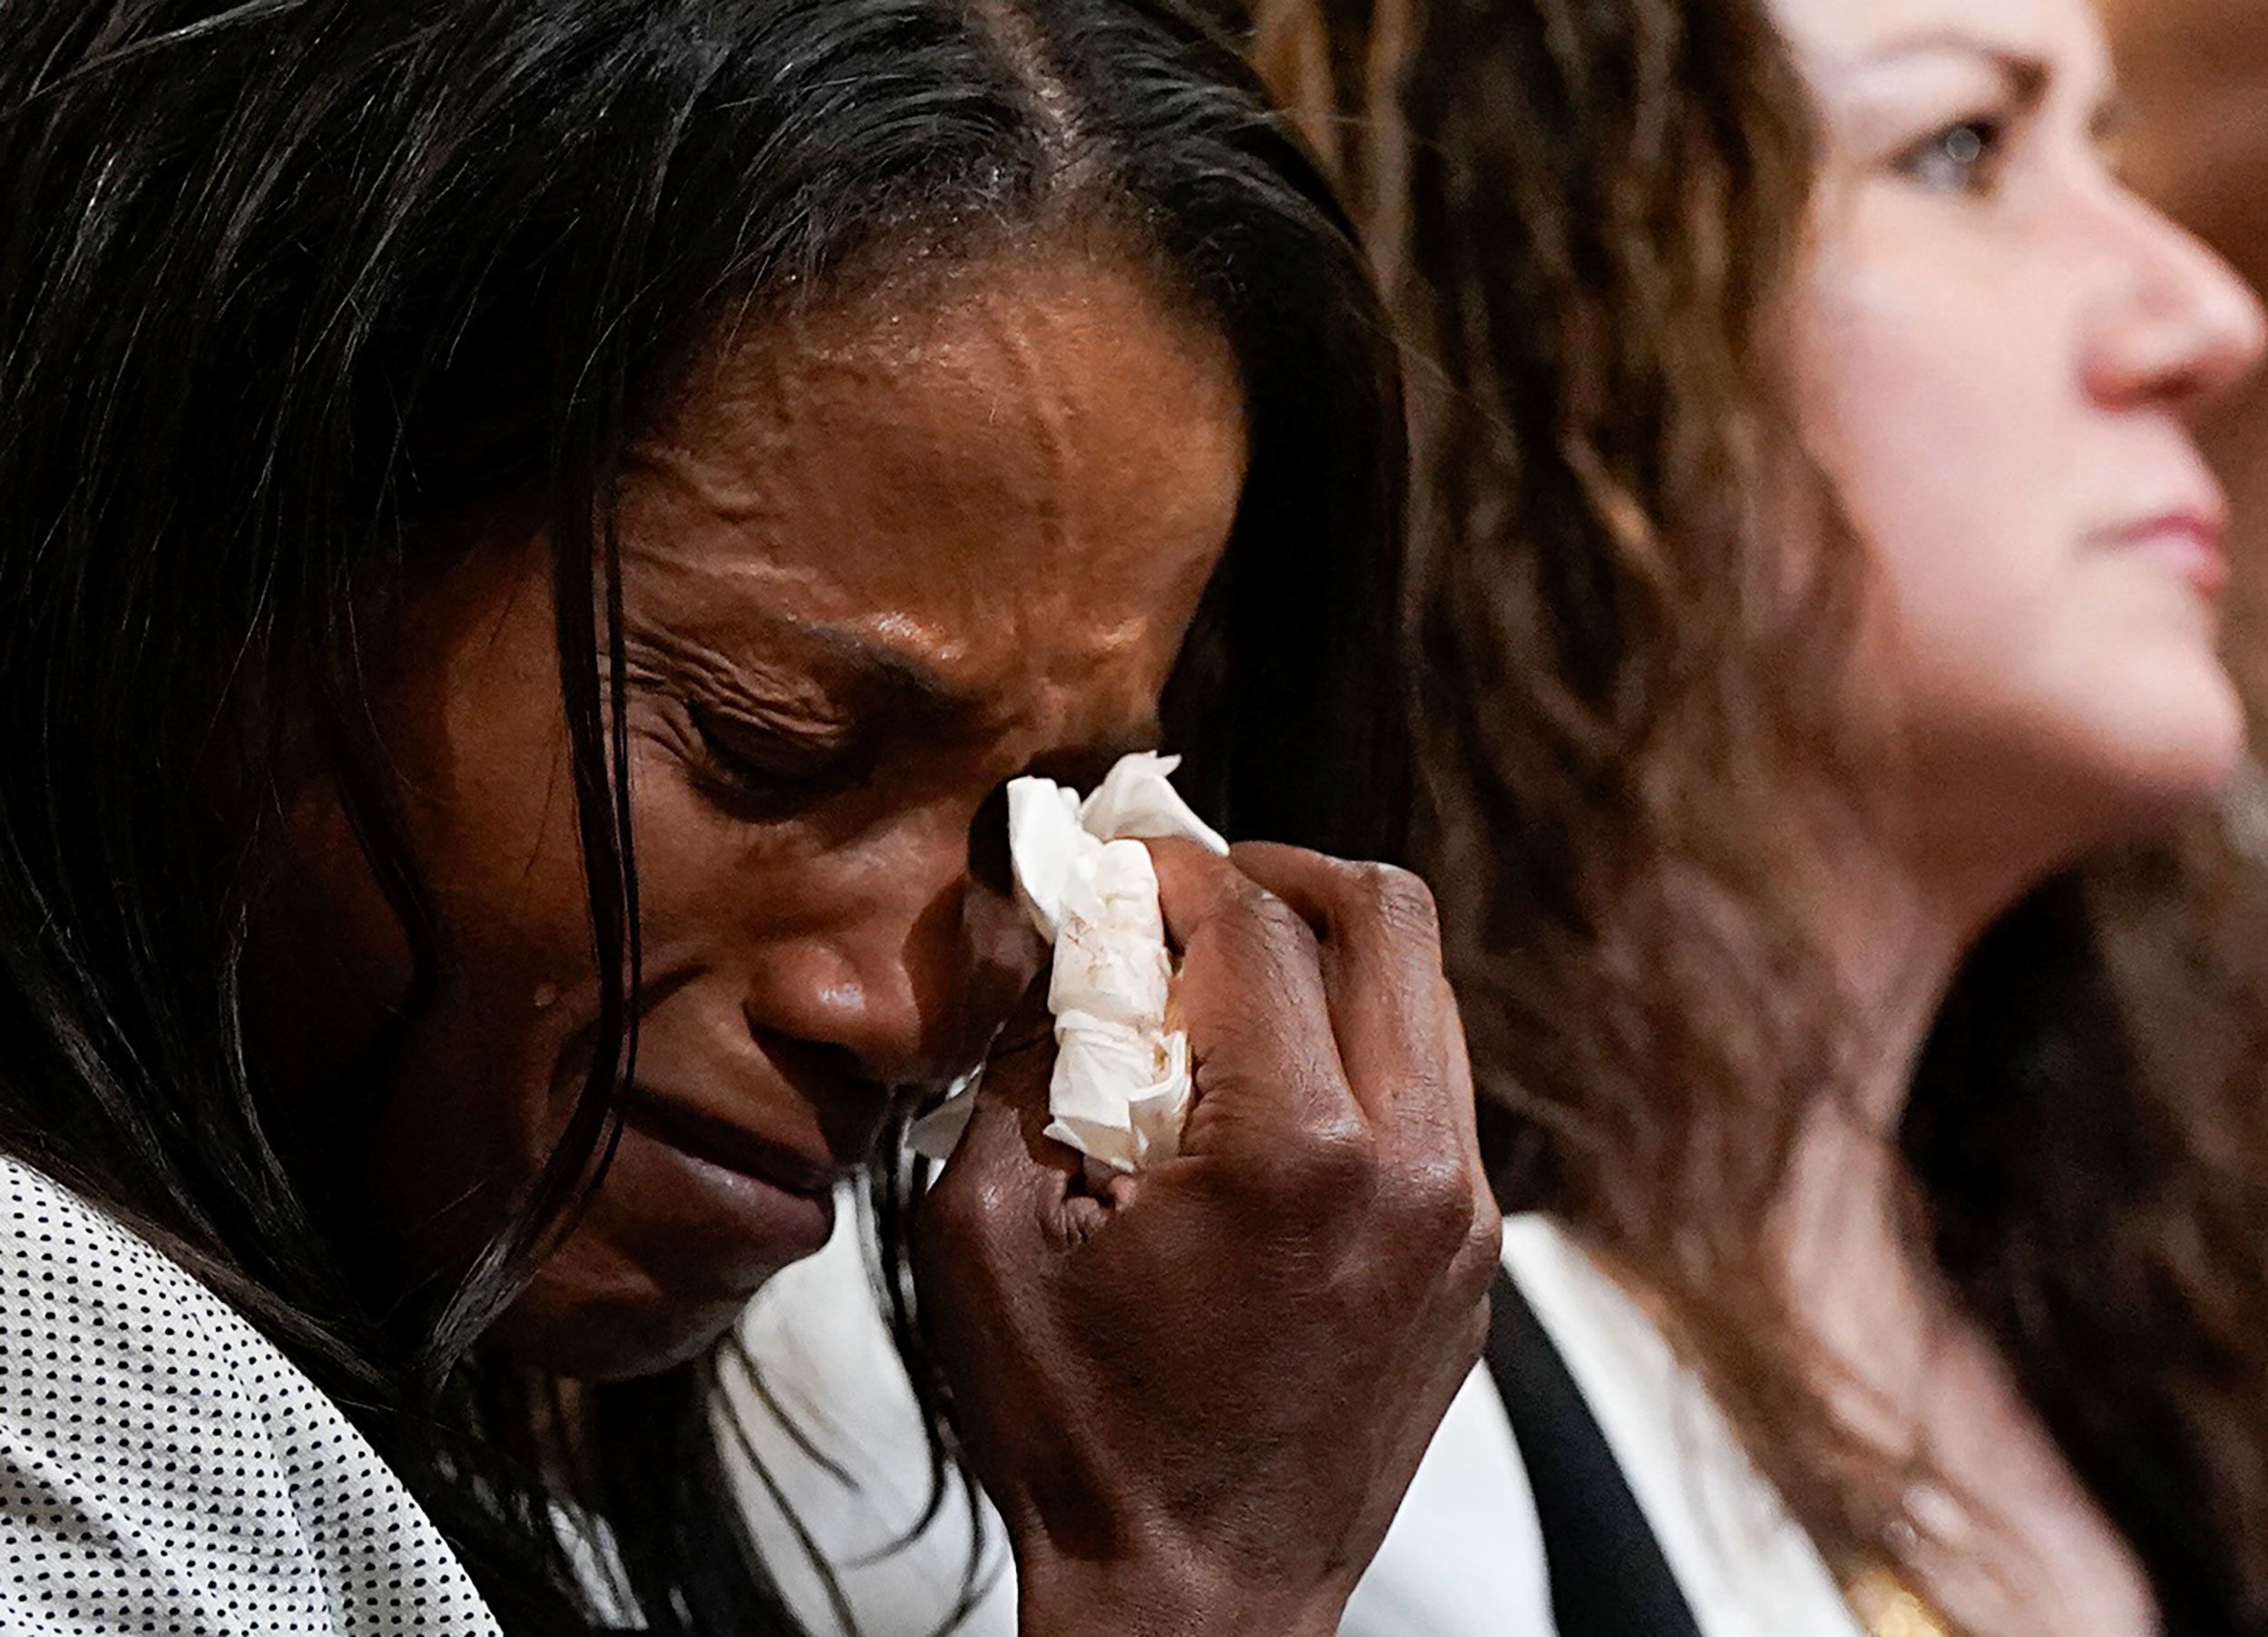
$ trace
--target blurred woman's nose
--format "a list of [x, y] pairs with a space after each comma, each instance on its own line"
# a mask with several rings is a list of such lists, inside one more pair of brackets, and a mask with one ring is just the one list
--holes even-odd
[[2162, 404], [2187, 414], [2204, 408], [2250, 373], [2261, 360], [2268, 329], [2259, 297], [2214, 251], [2158, 211], [2132, 196], [2123, 196], [2106, 226], [2118, 235], [2087, 363], [2089, 391], [2111, 408]]

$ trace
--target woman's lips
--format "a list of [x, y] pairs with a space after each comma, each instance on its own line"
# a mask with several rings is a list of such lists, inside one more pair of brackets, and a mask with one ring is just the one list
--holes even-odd
[[687, 1226], [689, 1240], [745, 1254], [771, 1269], [821, 1250], [832, 1233], [835, 1218], [834, 1188], [845, 1173], [841, 1167], [816, 1162], [728, 1123], [680, 1100], [634, 1087], [621, 1104], [626, 1140], [644, 1138], [634, 1162], [618, 1152], [617, 1162], [621, 1180], [649, 1198], [627, 1202], [642, 1214], [660, 1215]]
[[2228, 567], [2224, 543], [2225, 526], [2220, 516], [2206, 511], [2179, 510], [2143, 520], [2117, 532], [2115, 541], [2121, 549], [2144, 553], [2178, 573], [2206, 598], [2216, 601], [2227, 587]]

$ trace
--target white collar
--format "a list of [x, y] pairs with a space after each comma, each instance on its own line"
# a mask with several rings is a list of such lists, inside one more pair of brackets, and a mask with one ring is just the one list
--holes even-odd
[[1556, 1221], [1525, 1214], [1505, 1223], [1503, 1260], [1563, 1357], [1654, 1532], [1705, 1637], [1862, 1637], [1861, 1630], [1819, 1554], [1755, 1467], [1698, 1378], [1676, 1358], [1659, 1329]]

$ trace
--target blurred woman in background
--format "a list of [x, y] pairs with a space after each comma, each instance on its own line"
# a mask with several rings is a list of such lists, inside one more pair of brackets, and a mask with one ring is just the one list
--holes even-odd
[[[1678, 1632], [1964, 1631], [1993, 1636], [2268, 1630], [2268, 1125], [2255, 1053], [2268, 999], [2218, 958], [2222, 928], [2166, 913], [2186, 878], [2223, 917], [2244, 920], [2259, 896], [2210, 818], [2244, 758], [2244, 711], [2217, 652], [2223, 502], [2190, 442], [2189, 419], [2256, 361], [2261, 314], [2228, 270], [2124, 189], [2108, 163], [2117, 103], [2096, 16], [2080, 0], [1602, 6], [1440, 0], [1405, 64], [1412, 308], [1434, 390], [1425, 415], [1414, 613], [1443, 898], [1508, 1224], [1507, 1266], [1541, 1327], [1495, 1338], [1528, 1473], [1446, 1472], [1445, 1450], [1494, 1407], [1461, 1403], [1355, 1614], [1380, 1632], [1423, 1603], [1423, 1520], [1485, 1509], [1514, 1529], [1536, 1507], [1559, 1628]], [[1579, 1469], [1596, 1505], [1569, 1512], [1561, 1480]], [[1442, 1631], [1503, 1629], [1436, 1603]]]

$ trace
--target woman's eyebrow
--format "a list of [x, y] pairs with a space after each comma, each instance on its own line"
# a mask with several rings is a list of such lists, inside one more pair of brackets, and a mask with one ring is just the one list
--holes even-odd
[[636, 665], [656, 669], [682, 685], [695, 685], [721, 701], [794, 697], [809, 701], [830, 701], [829, 710], [889, 714], [914, 729], [957, 727], [982, 719], [983, 702], [953, 683], [922, 658], [859, 631], [768, 610], [738, 610], [728, 625], [690, 626], [633, 617], [627, 637]]
[[2009, 98], [2027, 109], [2042, 102], [2056, 75], [2050, 60], [2034, 52], [1956, 30], [1932, 30], [1891, 39], [1845, 62], [1845, 72], [1874, 70], [1919, 57], [1950, 55], [1986, 65], [2005, 82]]
[[795, 615], [767, 610], [758, 617], [761, 623], [809, 649], [817, 650], [838, 674], [836, 681], [875, 709], [899, 709], [925, 721], [965, 721], [983, 715], [983, 701], [956, 685], [922, 658], [858, 630], [806, 620]]

